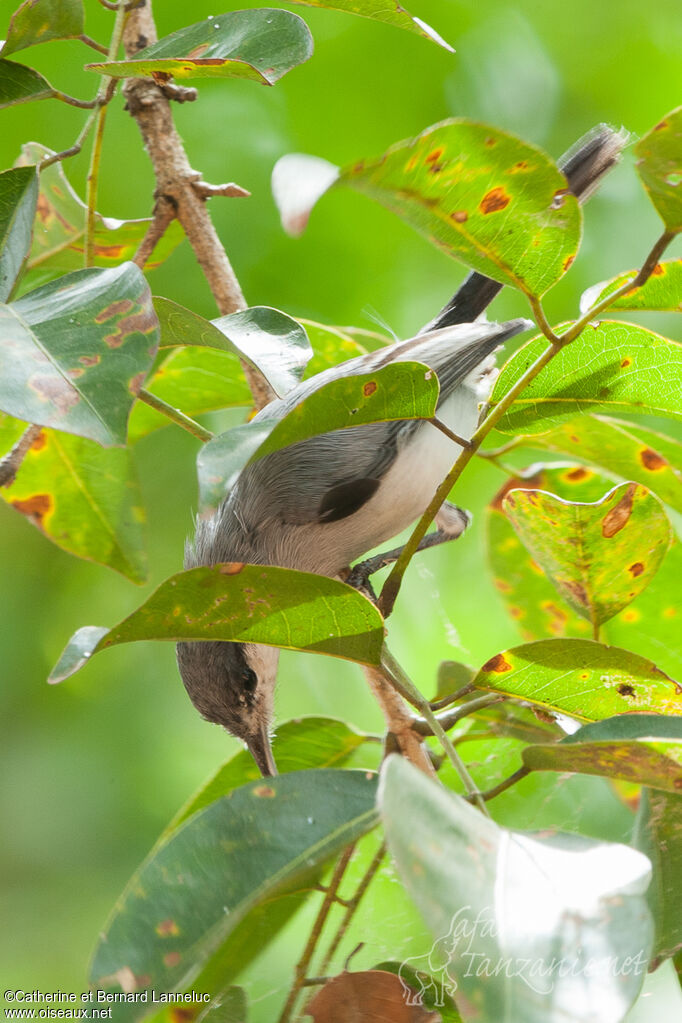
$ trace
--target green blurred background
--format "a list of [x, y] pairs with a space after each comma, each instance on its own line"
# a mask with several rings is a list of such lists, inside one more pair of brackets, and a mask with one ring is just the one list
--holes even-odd
[[[214, 200], [210, 209], [250, 304], [267, 304], [326, 323], [374, 328], [377, 319], [402, 338], [420, 328], [453, 292], [466, 271], [386, 212], [353, 192], [334, 192], [320, 203], [302, 240], [283, 235], [268, 186], [272, 165], [284, 152], [310, 152], [340, 164], [373, 154], [447, 116], [478, 117], [542, 146], [555, 157], [600, 120], [641, 135], [679, 101], [681, 24], [679, 0], [552, 3], [497, 0], [416, 0], [409, 7], [457, 47], [455, 56], [409, 33], [339, 13], [293, 8], [311, 25], [315, 56], [271, 89], [240, 81], [200, 82], [200, 102], [174, 108], [192, 165], [210, 182], [236, 181], [253, 192], [250, 200]], [[199, 720], [184, 694], [169, 643], [116, 647], [64, 685], [49, 689], [44, 679], [73, 629], [84, 624], [111, 625], [133, 609], [158, 581], [181, 567], [182, 549], [196, 503], [193, 438], [172, 427], [142, 441], [136, 450], [148, 514], [151, 583], [141, 590], [104, 568], [78, 561], [54, 547], [8, 506], [0, 506], [2, 641], [2, 820], [0, 964], [2, 987], [83, 990], [88, 958], [106, 915], [127, 879], [178, 806], [237, 747], [222, 731]], [[391, 626], [392, 647], [427, 693], [434, 689], [437, 664], [449, 657], [477, 664], [519, 638], [490, 581], [484, 562], [482, 508], [504, 477], [483, 462], [468, 472], [456, 499], [477, 515], [478, 525], [454, 548], [426, 553], [415, 563]], [[659, 231], [658, 219], [637, 182], [631, 151], [589, 205], [581, 256], [545, 304], [552, 320], [573, 317], [580, 294], [588, 285], [639, 263]], [[279, 721], [310, 712], [339, 716], [368, 731], [381, 725], [357, 667], [322, 657], [283, 655], [277, 706]], [[627, 838], [630, 816], [603, 784], [574, 780], [530, 786], [509, 802], [525, 826], [558, 824], [613, 838]], [[150, 215], [154, 180], [135, 125], [116, 98], [108, 116], [99, 208], [105, 215], [124, 218]], [[73, 143], [85, 114], [49, 101], [3, 110], [0, 131], [0, 167], [10, 166], [26, 139], [60, 150]], [[77, 42], [51, 44], [18, 54], [62, 90], [89, 98], [98, 83], [81, 66], [97, 56]], [[208, 316], [216, 315], [212, 299], [186, 243], [150, 279], [153, 290]], [[252, 1019], [271, 1020], [273, 991], [286, 980], [300, 932], [293, 930], [266, 957], [252, 991], [260, 1000]], [[364, 959], [368, 964], [391, 952], [385, 925], [406, 938], [397, 906], [387, 896], [366, 909], [366, 933], [379, 937]], [[224, 8], [202, 1], [167, 0], [154, 6], [160, 36]], [[86, 0], [88, 34], [107, 42], [112, 18], [95, 0]], [[506, 290], [492, 308], [496, 319], [526, 314], [523, 298]], [[65, 164], [69, 178], [82, 196], [88, 160], [86, 153]], [[673, 317], [657, 316], [645, 322], [675, 338]], [[2, 0], [0, 36], [16, 3]]]

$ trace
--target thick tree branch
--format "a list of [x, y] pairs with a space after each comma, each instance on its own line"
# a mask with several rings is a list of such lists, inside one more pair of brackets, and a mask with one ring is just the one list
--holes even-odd
[[[153, 166], [156, 180], [156, 195], [170, 200], [175, 206], [176, 214], [192, 247], [221, 314], [225, 315], [245, 308], [246, 303], [237, 278], [209, 215], [204, 199], [197, 192], [195, 184], [200, 176], [191, 168], [181, 139], [174, 126], [170, 104], [163, 92], [151, 79], [128, 79], [123, 86], [127, 108], [137, 123]], [[126, 55], [130, 60], [142, 49], [158, 39], [149, 0], [145, 5], [130, 12], [124, 29], [123, 40]], [[262, 375], [251, 367], [243, 367], [257, 407], [261, 408], [275, 396]]]

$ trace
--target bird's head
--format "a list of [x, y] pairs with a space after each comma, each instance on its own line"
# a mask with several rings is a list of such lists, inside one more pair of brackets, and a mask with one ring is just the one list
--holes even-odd
[[277, 649], [258, 645], [227, 642], [203, 641], [199, 642], [181, 642], [177, 644], [177, 657], [180, 673], [187, 692], [197, 710], [207, 720], [221, 725], [246, 744], [262, 774], [266, 776], [277, 774], [270, 744], [270, 729], [273, 713], [273, 702], [277, 665], [279, 653]]

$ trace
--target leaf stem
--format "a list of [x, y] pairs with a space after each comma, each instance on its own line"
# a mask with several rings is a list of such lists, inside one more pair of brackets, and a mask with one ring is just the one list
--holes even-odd
[[53, 98], [57, 99], [65, 103], [81, 109], [93, 109], [99, 107], [99, 102], [97, 98], [90, 100], [81, 100], [54, 89], [53, 94]]
[[[481, 793], [481, 798], [486, 802], [494, 798], [514, 785], [531, 773], [530, 769], [524, 765], [511, 775], [492, 788]], [[471, 802], [471, 797], [467, 796], [466, 798]]]
[[466, 767], [433, 711], [428, 701], [420, 692], [384, 644], [382, 651], [382, 666], [391, 678], [398, 692], [419, 710], [432, 730], [432, 734], [438, 739], [453, 767], [460, 778], [469, 796], [482, 812], [487, 815], [487, 810], [476, 785]]
[[77, 38], [86, 45], [91, 48], [102, 54], [108, 55], [108, 48], [105, 46], [97, 42], [93, 39], [85, 34], [82, 34]]
[[344, 850], [337, 863], [325, 896], [317, 915], [302, 954], [295, 968], [295, 977], [286, 1002], [277, 1023], [289, 1023], [294, 1007], [305, 981], [308, 968], [330, 911], [335, 901], [339, 887], [357, 844], [353, 843]]
[[[108, 103], [113, 95], [117, 84], [116, 80], [108, 76], [102, 76], [96, 99], [98, 106], [96, 117], [96, 128], [86, 186], [86, 218], [84, 252], [84, 267], [94, 266], [96, 206], [103, 137]], [[111, 39], [107, 54], [107, 61], [115, 61], [121, 43], [126, 17], [126, 6], [120, 2], [117, 7]]]
[[[489, 706], [506, 700], [506, 696], [499, 694], [484, 694], [437, 718], [443, 730], [447, 732], [465, 717]], [[412, 726], [418, 734], [427, 736], [433, 734], [429, 722], [425, 719], [415, 719]]]
[[203, 442], [211, 441], [214, 435], [195, 421], [154, 394], [143, 388], [138, 392], [138, 398], [146, 404]]

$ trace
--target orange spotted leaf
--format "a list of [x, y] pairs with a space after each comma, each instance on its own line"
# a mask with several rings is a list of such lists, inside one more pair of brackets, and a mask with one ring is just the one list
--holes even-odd
[[106, 446], [125, 444], [128, 417], [139, 385], [151, 367], [158, 342], [158, 327], [148, 287], [140, 270], [131, 262], [109, 269], [88, 269], [75, 272], [26, 294], [9, 305], [0, 306], [0, 409], [17, 418], [87, 438]]
[[[653, 273], [642, 287], [627, 292], [608, 308], [613, 309], [682, 312], [682, 258], [658, 264]], [[628, 281], [634, 279], [637, 271], [628, 271], [606, 282], [601, 282], [588, 289], [581, 297], [581, 313], [585, 312], [591, 307], [611, 295]]]
[[635, 712], [682, 715], [682, 686], [663, 672], [651, 661], [629, 651], [582, 639], [550, 639], [522, 645], [503, 652], [504, 659], [511, 665], [511, 670], [502, 675], [481, 668], [473, 682], [477, 687], [515, 697], [551, 711], [564, 713], [582, 722], [596, 721], [615, 715]]
[[525, 547], [570, 606], [596, 629], [632, 602], [654, 577], [672, 541], [671, 525], [660, 503], [645, 487], [632, 482], [620, 484], [595, 503], [569, 501], [542, 490], [510, 490], [503, 502], [504, 510]]
[[653, 204], [664, 222], [668, 232], [678, 232], [682, 230], [682, 107], [678, 107], [665, 116], [656, 126], [639, 140], [633, 149], [637, 159], [636, 168]]

